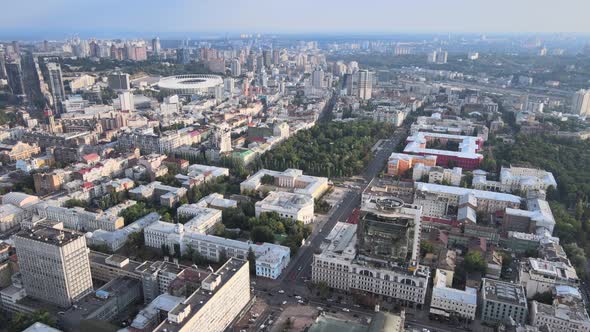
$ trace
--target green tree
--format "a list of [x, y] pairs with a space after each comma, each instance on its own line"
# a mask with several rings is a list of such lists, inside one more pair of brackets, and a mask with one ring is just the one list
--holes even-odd
[[274, 235], [271, 229], [267, 226], [257, 226], [252, 229], [252, 230], [250, 234], [253, 242], [263, 242], [274, 243]]
[[481, 252], [473, 250], [468, 252], [464, 259], [464, 263], [465, 271], [470, 272], [480, 272], [485, 275], [487, 268], [487, 264]]

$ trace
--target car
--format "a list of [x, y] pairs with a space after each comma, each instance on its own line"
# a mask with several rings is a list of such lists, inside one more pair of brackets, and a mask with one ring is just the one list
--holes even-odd
[[301, 271], [302, 270], [302, 266], [299, 266], [298, 269], [298, 271]]
[[58, 315], [65, 315], [65, 312], [61, 311], [60, 312], [59, 310]]
[[360, 305], [356, 304], [354, 304], [354, 307], [359, 308], [360, 308]]
[[287, 303], [287, 301], [283, 301], [282, 304], [282, 305], [286, 305]]
[[297, 295], [294, 297], [299, 300], [303, 299], [302, 298], [301, 296]]
[[350, 312], [350, 309], [346, 308], [342, 308], [342, 311], [346, 312]]
[[319, 311], [323, 311], [323, 308], [318, 306], [316, 309]]
[[304, 304], [305, 302], [301, 300], [298, 300], [299, 305], [300, 304]]
[[425, 328], [424, 329], [423, 327], [422, 332], [430, 332], [430, 330]]
[[286, 292], [283, 290], [279, 290], [278, 292], [279, 294], [283, 294]]

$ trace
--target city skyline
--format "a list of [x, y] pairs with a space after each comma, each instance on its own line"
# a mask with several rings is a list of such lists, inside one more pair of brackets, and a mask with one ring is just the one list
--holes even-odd
[[25, 39], [62, 38], [78, 34], [84, 37], [145, 37], [152, 34], [160, 34], [168, 38], [199, 34], [218, 37], [228, 33], [267, 33], [274, 34], [319, 33], [430, 33], [434, 32], [443, 33], [550, 33], [555, 32], [590, 33], [590, 26], [585, 23], [584, 13], [590, 11], [590, 3], [579, 0], [568, 1], [569, 7], [547, 0], [536, 1], [526, 0], [515, 3], [505, 0], [485, 3], [462, 0], [443, 2], [431, 0], [422, 1], [418, 4], [399, 1], [371, 0], [360, 5], [351, 1], [331, 1], [315, 2], [304, 0], [293, 6], [286, 6], [267, 0], [259, 0], [254, 4], [231, 0], [221, 3], [207, 0], [194, 3], [183, 0], [176, 0], [164, 3], [149, 1], [140, 5], [135, 2], [116, 2], [112, 0], [83, 3], [66, 0], [53, 1], [49, 4], [37, 1], [28, 0], [3, 4], [4, 10], [11, 13], [0, 22], [0, 38], [20, 38]]

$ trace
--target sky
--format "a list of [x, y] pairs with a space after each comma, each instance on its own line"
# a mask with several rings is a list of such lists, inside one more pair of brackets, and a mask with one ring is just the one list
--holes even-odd
[[117, 37], [117, 34], [144, 37], [155, 34], [169, 35], [193, 33], [356, 33], [471, 32], [476, 33], [569, 32], [590, 33], [590, 0], [355, 0], [191, 0], [26, 0], [2, 0], [0, 7], [0, 37], [25, 36], [44, 38], [71, 36], [75, 34]]

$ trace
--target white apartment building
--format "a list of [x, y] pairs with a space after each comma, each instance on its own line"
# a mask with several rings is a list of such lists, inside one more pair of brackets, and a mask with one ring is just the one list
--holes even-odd
[[229, 176], [229, 169], [227, 168], [204, 165], [194, 164], [188, 167], [187, 175], [182, 174], [178, 174], [174, 177], [182, 182], [182, 186], [186, 188], [190, 188], [196, 185], [197, 186], [202, 184], [216, 179], [221, 176]]
[[492, 213], [509, 208], [518, 208], [521, 202], [521, 198], [514, 195], [502, 193], [484, 191], [480, 190], [426, 183], [416, 182], [415, 189], [414, 204], [423, 206], [422, 215], [436, 218], [445, 217], [448, 213], [449, 207], [457, 207], [462, 196], [473, 196], [475, 199], [476, 211], [486, 213]]
[[531, 301], [530, 314], [530, 324], [537, 327], [547, 326], [550, 331], [573, 331], [586, 332], [590, 331], [590, 320], [580, 293], [577, 288], [566, 286], [557, 286], [554, 292], [556, 298], [551, 305], [540, 303], [536, 301]]
[[281, 217], [301, 221], [306, 225], [314, 221], [314, 200], [309, 196], [284, 192], [273, 191], [261, 201], [255, 202], [255, 213], [256, 217], [259, 217], [261, 213], [270, 212], [276, 212]]
[[380, 267], [373, 266], [366, 261], [356, 259], [357, 254], [356, 250], [357, 236], [356, 238], [357, 225], [338, 222], [325, 240], [330, 242], [324, 245], [320, 254], [315, 254], [312, 263], [312, 282], [325, 282], [329, 287], [349, 292], [370, 292], [389, 302], [397, 302], [409, 305], [424, 305], [430, 273], [427, 267], [421, 266], [406, 268], [396, 266]]
[[582, 116], [586, 116], [590, 114], [590, 90], [581, 89], [574, 94], [572, 98], [572, 114], [578, 114]]
[[190, 220], [184, 224], [184, 228], [202, 234], [208, 234], [214, 231], [215, 224], [221, 223], [222, 217], [222, 211], [217, 209], [202, 207], [197, 204], [184, 204], [177, 209], [178, 218], [190, 218]]
[[24, 287], [28, 296], [63, 307], [68, 307], [93, 291], [93, 286], [85, 237], [81, 234], [75, 232], [42, 227], [37, 227], [21, 231], [14, 238], [18, 259]]
[[207, 207], [222, 210], [228, 208], [237, 208], [239, 203], [235, 200], [229, 199], [225, 199], [222, 194], [214, 193], [209, 195], [200, 199], [196, 204], [201, 207]]
[[420, 181], [424, 177], [428, 177], [428, 183], [436, 183], [440, 184], [447, 183], [453, 186], [459, 186], [461, 182], [462, 176], [462, 168], [458, 167], [454, 167], [453, 169], [449, 169], [443, 168], [439, 166], [427, 166], [423, 164], [416, 164], [412, 170], [412, 179], [415, 181]]
[[[297, 169], [288, 169], [283, 172], [274, 171], [265, 169], [261, 169], [240, 184], [240, 189], [242, 193], [246, 191], [257, 191], [263, 186], [272, 190], [280, 191], [289, 190], [297, 194], [301, 194], [313, 197], [314, 198], [318, 198], [329, 188], [328, 179], [329, 178], [304, 175], [302, 171]], [[267, 184], [262, 184], [262, 179], [265, 175], [273, 177], [273, 183]]]
[[185, 254], [190, 248], [209, 260], [218, 261], [223, 254], [227, 257], [234, 257], [240, 259], [247, 259], [249, 250], [252, 250], [256, 258], [256, 272], [257, 276], [265, 277], [275, 279], [279, 277], [282, 272], [287, 266], [290, 260], [290, 248], [269, 243], [257, 244], [224, 238], [217, 236], [204, 234], [181, 224], [175, 224], [159, 221], [146, 228], [144, 232], [145, 244], [150, 247], [160, 249], [165, 243], [173, 252], [175, 245], [179, 245], [182, 254]]
[[474, 321], [477, 307], [477, 289], [467, 287], [466, 290], [461, 290], [447, 287], [447, 276], [445, 272], [437, 269], [434, 284], [430, 306], [430, 313], [446, 317], [456, 316], [462, 318]]
[[112, 253], [123, 247], [126, 243], [130, 234], [141, 232], [144, 229], [153, 223], [159, 220], [160, 217], [158, 213], [153, 212], [122, 228], [114, 231], [108, 231], [100, 229], [90, 233], [86, 233], [87, 242], [92, 245], [105, 245]]
[[579, 288], [580, 281], [574, 268], [570, 264], [558, 261], [556, 262], [533, 258], [529, 258], [520, 264], [519, 269], [519, 281], [526, 290], [527, 299], [533, 298], [536, 294], [548, 292], [552, 291], [556, 285], [564, 285]]
[[[107, 231], [114, 231], [124, 226], [124, 219], [117, 214], [121, 211], [118, 207], [114, 207], [103, 212], [99, 213], [91, 212], [79, 207], [68, 208], [59, 206], [54, 206], [44, 203], [36, 205], [37, 214], [42, 218], [54, 221], [63, 222], [64, 226], [69, 229], [86, 232], [94, 231], [100, 229]], [[125, 208], [135, 204], [135, 201], [128, 201], [122, 204], [122, 207]]]
[[145, 185], [141, 185], [137, 187], [130, 190], [129, 191], [130, 196], [135, 199], [139, 200], [146, 199], [151, 199], [155, 197], [163, 206], [172, 207], [178, 203], [187, 193], [187, 188], [180, 188], [164, 185], [160, 181], [155, 181]]
[[177, 305], [168, 313], [167, 318], [153, 331], [164, 332], [188, 332], [197, 331], [224, 332], [242, 311], [251, 300], [249, 266], [248, 261], [232, 258], [218, 270], [205, 278], [201, 283], [201, 287], [185, 300]]
[[500, 181], [502, 184], [507, 186], [513, 191], [517, 190], [522, 192], [545, 190], [549, 187], [557, 188], [557, 183], [552, 173], [544, 170], [538, 169], [519, 167], [512, 166], [510, 167], [502, 167], [500, 174]]

